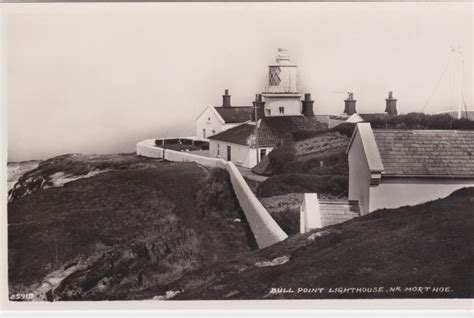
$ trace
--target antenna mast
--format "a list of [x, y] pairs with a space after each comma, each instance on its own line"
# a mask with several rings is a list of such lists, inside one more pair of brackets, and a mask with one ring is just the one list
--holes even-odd
[[453, 46], [452, 50], [457, 60], [459, 67], [459, 73], [460, 71], [459, 77], [458, 98], [458, 111], [457, 118], [460, 119], [462, 118], [463, 96], [463, 89], [464, 73], [463, 69], [464, 65], [464, 60], [463, 56], [460, 45], [457, 48]]

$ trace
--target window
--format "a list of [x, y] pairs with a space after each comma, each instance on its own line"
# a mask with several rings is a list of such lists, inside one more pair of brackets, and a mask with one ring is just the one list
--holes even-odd
[[214, 130], [212, 130], [212, 135], [215, 135], [216, 131]]
[[208, 121], [211, 121], [211, 119], [212, 118], [208, 117]]
[[262, 160], [266, 155], [267, 149], [260, 149], [260, 160]]
[[220, 155], [220, 144], [217, 144], [217, 157], [221, 156]]
[[231, 146], [227, 146], [227, 161], [231, 161]]
[[279, 107], [279, 114], [284, 114], [284, 107]]
[[206, 129], [203, 129], [203, 138], [206, 138]]
[[266, 109], [265, 112], [266, 110], [266, 115], [270, 116], [271, 114], [271, 109]]

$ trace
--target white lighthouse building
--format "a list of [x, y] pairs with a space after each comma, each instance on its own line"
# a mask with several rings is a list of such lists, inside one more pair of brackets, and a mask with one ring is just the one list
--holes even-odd
[[297, 65], [291, 62], [287, 50], [279, 48], [276, 60], [276, 64], [269, 65], [269, 76], [266, 91], [262, 93], [265, 104], [265, 116], [288, 116], [301, 115], [302, 111], [302, 107], [301, 100], [302, 94], [298, 92], [297, 83]]

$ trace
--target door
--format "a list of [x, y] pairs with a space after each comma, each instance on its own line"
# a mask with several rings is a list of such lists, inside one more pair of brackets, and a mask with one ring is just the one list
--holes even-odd
[[231, 146], [227, 146], [227, 161], [231, 161]]

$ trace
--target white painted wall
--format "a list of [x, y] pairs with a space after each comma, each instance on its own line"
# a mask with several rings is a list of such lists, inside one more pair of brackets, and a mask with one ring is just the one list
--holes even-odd
[[315, 229], [322, 228], [321, 216], [319, 202], [318, 197], [316, 193], [305, 193], [302, 204], [300, 208], [300, 233], [305, 233], [311, 230]]
[[464, 187], [474, 187], [474, 178], [472, 179], [417, 178], [394, 178], [382, 177], [381, 182], [378, 186], [370, 186], [370, 203], [369, 212], [384, 208], [396, 208], [408, 205], [415, 205], [438, 199], [447, 197], [453, 192]]
[[[242, 123], [225, 123], [212, 106], [208, 106], [199, 116], [196, 120], [196, 135], [198, 139], [203, 140], [207, 140], [208, 137], [219, 133], [228, 129], [232, 128], [241, 124]], [[203, 130], [206, 129], [206, 135], [204, 138]]]
[[349, 172], [349, 200], [358, 200], [360, 208], [361, 215], [369, 214], [370, 198], [370, 179], [371, 175], [367, 160], [362, 143], [360, 134], [356, 134], [348, 154]]
[[[282, 96], [270, 96], [264, 94], [265, 108], [265, 116], [282, 116], [297, 115], [301, 115], [302, 107], [301, 96], [299, 95], [286, 97]], [[279, 107], [284, 107], [284, 114], [279, 114]], [[268, 115], [268, 110], [270, 110], [270, 115]]]
[[[235, 163], [238, 166], [249, 168], [253, 168], [257, 163], [257, 149], [247, 146], [224, 142], [222, 141], [210, 140], [209, 147], [209, 156], [213, 158], [219, 158], [227, 160], [228, 145], [230, 147], [231, 153], [231, 161]], [[267, 154], [274, 148], [268, 147], [260, 147], [259, 149], [267, 149]], [[259, 150], [259, 160], [261, 160]]]
[[[212, 136], [210, 135], [216, 134], [222, 131], [224, 125], [225, 125], [212, 106], [208, 106], [201, 114], [196, 120], [196, 135], [199, 139], [203, 139], [207, 140], [207, 137]], [[206, 131], [206, 136], [203, 135], [203, 129], [207, 130]], [[230, 126], [226, 129], [231, 128]]]
[[155, 146], [155, 140], [153, 139], [148, 139], [138, 143], [136, 147], [137, 149], [137, 155], [142, 156], [153, 158], [163, 158], [163, 149]]

